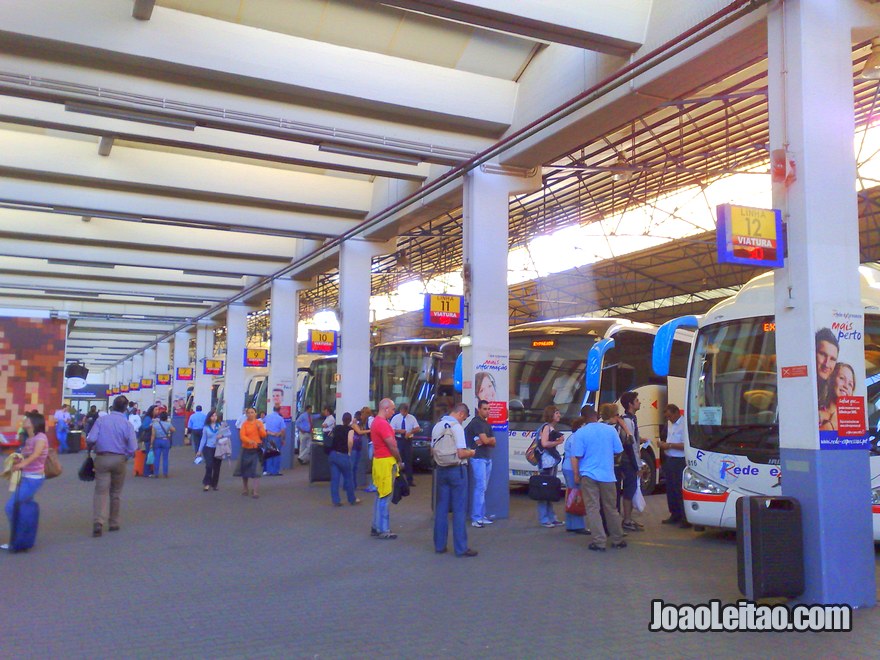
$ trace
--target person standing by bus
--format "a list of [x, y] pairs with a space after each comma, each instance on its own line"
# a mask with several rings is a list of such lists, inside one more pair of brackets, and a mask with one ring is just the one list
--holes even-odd
[[399, 450], [404, 466], [404, 471], [407, 481], [410, 486], [414, 486], [413, 469], [413, 459], [412, 438], [415, 433], [421, 430], [416, 418], [409, 413], [409, 406], [406, 402], [400, 405], [400, 412], [391, 419], [391, 426], [395, 432]]
[[302, 413], [297, 418], [295, 423], [297, 435], [298, 453], [298, 462], [303, 465], [307, 463], [310, 457], [310, 453], [313, 430], [312, 415], [312, 409], [311, 405], [307, 405]]
[[389, 506], [393, 489], [394, 471], [396, 465], [398, 475], [402, 468], [401, 458], [398, 450], [394, 432], [388, 421], [394, 414], [394, 402], [387, 398], [380, 401], [378, 412], [371, 424], [370, 434], [374, 450], [372, 469], [373, 480], [376, 487], [376, 497], [371, 535], [383, 540], [397, 539], [397, 535], [390, 532], [390, 523]]
[[633, 520], [633, 500], [638, 486], [641, 467], [641, 461], [639, 457], [639, 448], [641, 443], [636, 415], [641, 405], [637, 392], [629, 391], [621, 394], [620, 402], [625, 411], [621, 418], [629, 436], [624, 446], [624, 455], [621, 461], [620, 470], [622, 476], [620, 493], [622, 500], [621, 505], [623, 520], [623, 529], [629, 531], [644, 531], [644, 525]]
[[676, 524], [683, 528], [690, 528], [691, 524], [686, 520], [684, 506], [682, 490], [682, 477], [686, 464], [684, 449], [684, 429], [685, 423], [680, 409], [674, 404], [668, 404], [664, 410], [664, 416], [667, 421], [667, 440], [660, 443], [660, 448], [665, 451], [665, 457], [662, 467], [665, 476], [667, 503], [670, 514], [669, 518], [662, 520], [662, 524]]

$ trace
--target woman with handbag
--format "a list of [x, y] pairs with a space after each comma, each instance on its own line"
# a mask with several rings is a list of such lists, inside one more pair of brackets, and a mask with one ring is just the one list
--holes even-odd
[[208, 413], [196, 456], [203, 456], [205, 467], [205, 474], [202, 481], [203, 491], [218, 490], [219, 475], [222, 464], [222, 458], [216, 458], [216, 452], [220, 422], [218, 414], [214, 409]]
[[[44, 468], [49, 451], [49, 442], [45, 433], [46, 425], [44, 416], [36, 411], [25, 413], [23, 428], [27, 436], [24, 445], [21, 449], [22, 459], [14, 462], [12, 466], [12, 471], [21, 471], [21, 481], [6, 504], [5, 509], [14, 538], [13, 524], [16, 505], [20, 511], [22, 506], [33, 501], [36, 494], [45, 481]], [[11, 550], [10, 544], [2, 544], [0, 550]]]
[[[555, 405], [550, 405], [545, 408], [543, 417], [544, 423], [538, 431], [538, 436], [540, 440], [541, 452], [539, 467], [541, 475], [556, 476], [557, 467], [562, 460], [557, 447], [565, 441], [561, 433], [554, 428], [561, 418], [561, 413]], [[556, 518], [552, 501], [537, 501], [537, 507], [539, 523], [544, 527], [551, 528], [565, 524]]]
[[564, 455], [561, 467], [566, 485], [566, 511], [565, 526], [567, 532], [576, 534], [589, 535], [590, 531], [586, 529], [585, 516], [585, 508], [579, 485], [576, 482], [571, 463], [571, 443], [575, 432], [584, 425], [585, 421], [584, 417], [579, 417], [571, 422], [572, 433], [566, 440], [564, 444]]
[[355, 412], [354, 418], [351, 423], [351, 427], [354, 432], [352, 447], [350, 455], [353, 478], [353, 485], [356, 491], [361, 456], [364, 448], [364, 444], [369, 442], [369, 425], [368, 421], [372, 414], [372, 411], [367, 405], [360, 410]]
[[170, 451], [172, 434], [175, 430], [173, 426], [168, 420], [168, 413], [164, 411], [159, 414], [159, 418], [153, 420], [151, 435], [152, 450], [154, 455], [154, 460], [153, 473], [151, 477], [159, 477], [160, 466], [164, 462], [163, 474], [164, 478], [168, 478], [169, 455]]
[[[240, 473], [243, 483], [243, 496], [250, 495], [254, 498], [259, 498], [258, 487], [259, 480], [262, 475], [262, 467], [261, 463], [262, 457], [261, 446], [263, 441], [267, 436], [267, 432], [261, 421], [257, 419], [257, 414], [255, 408], [247, 408], [246, 413], [246, 419], [242, 424], [239, 431], [241, 443]], [[249, 491], [249, 480], [251, 480], [253, 488]]]

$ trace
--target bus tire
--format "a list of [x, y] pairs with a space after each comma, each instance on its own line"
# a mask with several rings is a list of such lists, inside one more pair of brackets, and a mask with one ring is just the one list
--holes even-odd
[[657, 474], [655, 462], [655, 458], [652, 451], [645, 449], [641, 453], [641, 459], [648, 467], [647, 474], [640, 476], [640, 484], [643, 495], [647, 496], [653, 494], [657, 486]]

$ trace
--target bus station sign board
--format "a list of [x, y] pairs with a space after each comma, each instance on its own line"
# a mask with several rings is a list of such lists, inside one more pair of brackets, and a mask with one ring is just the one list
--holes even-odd
[[464, 318], [464, 296], [441, 294], [425, 294], [423, 323], [424, 327], [447, 329], [462, 329]]
[[717, 230], [716, 234], [718, 257], [718, 262], [731, 264], [769, 268], [780, 268], [784, 266], [785, 246], [781, 211], [724, 204], [717, 207]]

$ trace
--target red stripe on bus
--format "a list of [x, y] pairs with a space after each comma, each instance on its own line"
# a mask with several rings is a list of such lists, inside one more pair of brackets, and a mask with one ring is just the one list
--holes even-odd
[[698, 493], [682, 489], [684, 500], [714, 502], [725, 502], [728, 498], [729, 493], [726, 492], [719, 495], [702, 493]]

